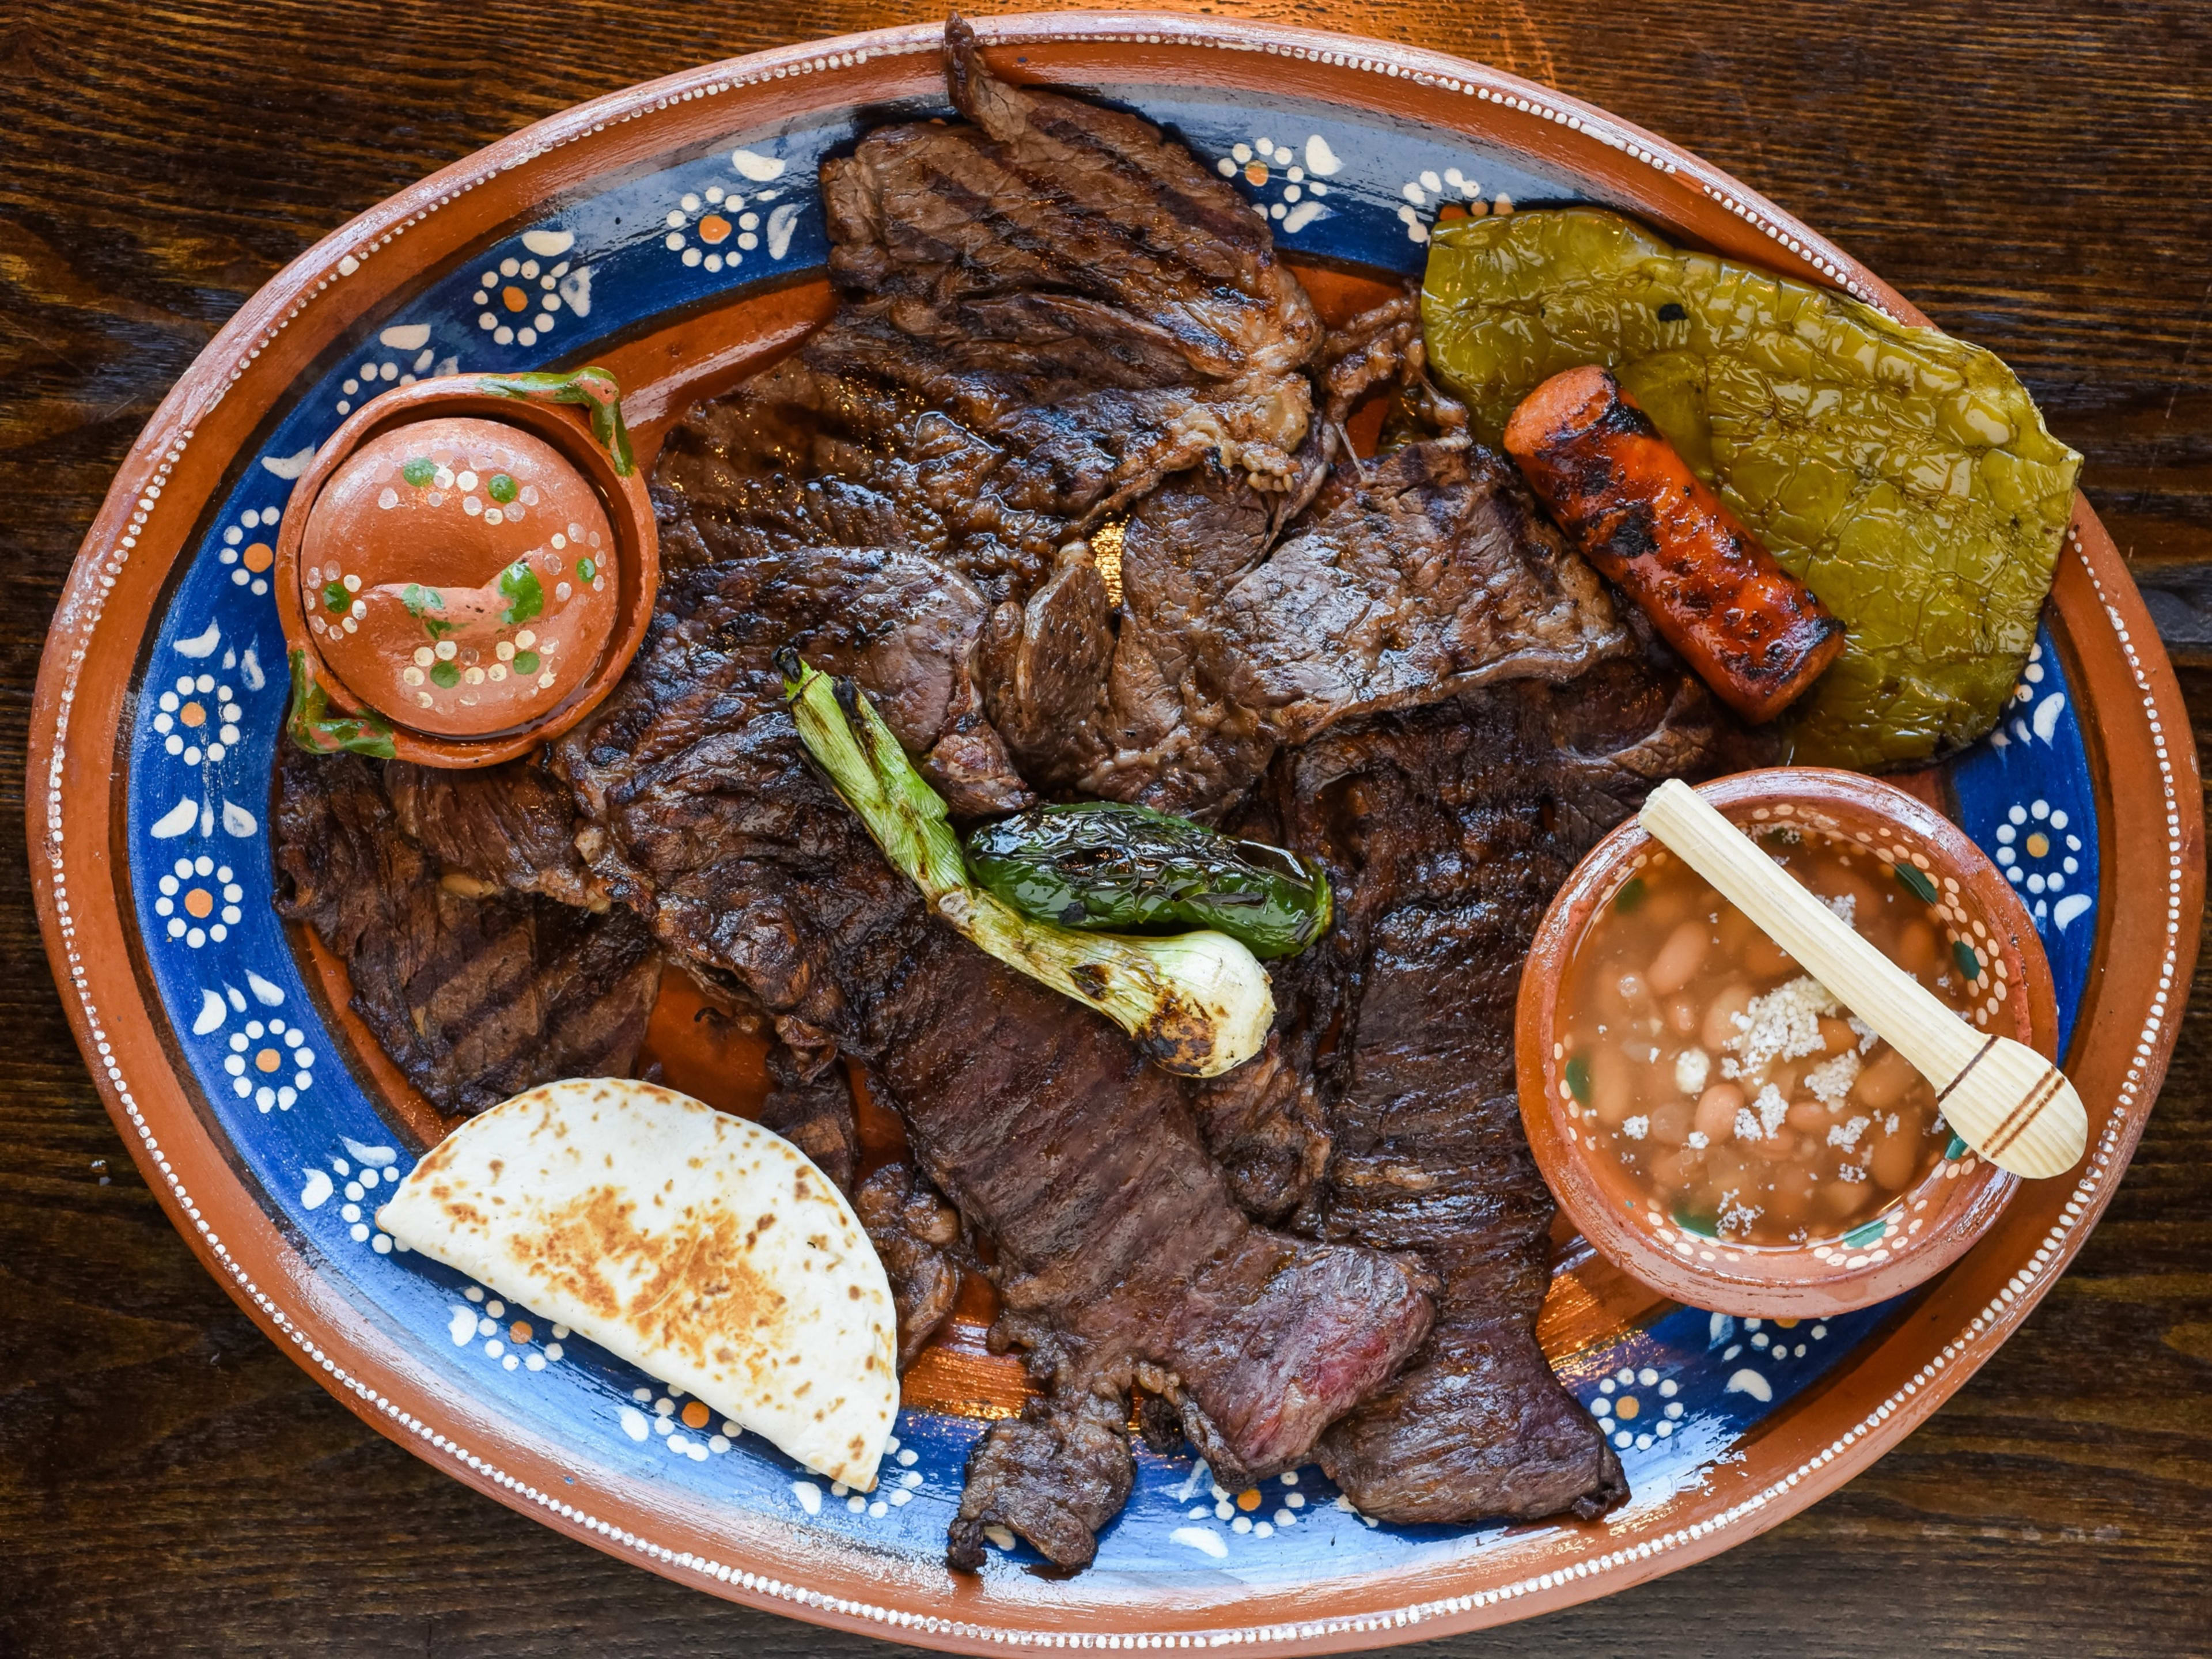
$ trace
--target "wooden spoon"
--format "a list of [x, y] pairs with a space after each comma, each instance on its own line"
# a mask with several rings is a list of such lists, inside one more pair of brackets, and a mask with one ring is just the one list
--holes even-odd
[[2071, 1169], [2084, 1154], [2088, 1127], [2078, 1093], [2056, 1066], [2019, 1041], [1976, 1030], [1847, 925], [1686, 784], [1670, 779], [1651, 792], [1638, 817], [1643, 829], [1674, 851], [1935, 1085], [1943, 1118], [1980, 1154], [2005, 1170], [2032, 1178], [2055, 1176]]

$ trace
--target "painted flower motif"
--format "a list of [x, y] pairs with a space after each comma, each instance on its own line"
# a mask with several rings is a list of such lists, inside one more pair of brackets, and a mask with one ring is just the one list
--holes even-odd
[[[367, 1243], [378, 1254], [406, 1253], [406, 1247], [374, 1225], [374, 1212], [386, 1187], [395, 1186], [404, 1173], [397, 1168], [398, 1155], [395, 1148], [340, 1137], [348, 1156], [331, 1156], [325, 1167], [311, 1165], [305, 1173], [299, 1202], [303, 1209], [315, 1212], [335, 1196], [340, 1200], [339, 1218], [356, 1243]], [[480, 1301], [484, 1292], [473, 1287], [467, 1295]], [[470, 1335], [473, 1335], [477, 1316], [469, 1313]], [[457, 1346], [467, 1341], [467, 1337], [455, 1337]]]
[[[261, 1112], [288, 1110], [313, 1084], [316, 1056], [306, 1030], [276, 1014], [286, 995], [279, 986], [250, 969], [245, 975], [253, 1003], [234, 985], [202, 990], [203, 1005], [191, 1028], [195, 1037], [222, 1036], [223, 1067], [239, 1099], [252, 1099]], [[243, 893], [230, 868], [204, 856], [178, 860], [171, 873], [161, 878], [155, 910], [166, 917], [180, 906], [187, 915], [204, 917], [213, 914], [217, 892], [222, 897], [221, 921], [209, 923], [208, 936], [219, 942], [240, 920]], [[234, 1015], [250, 1014], [237, 1029], [225, 1032]], [[176, 938], [177, 921], [171, 921], [170, 932]], [[267, 1014], [250, 1012], [256, 1005]]]
[[480, 330], [490, 333], [495, 344], [532, 346], [553, 331], [565, 304], [561, 280], [571, 273], [568, 261], [542, 263], [538, 258], [507, 257], [482, 273], [471, 301], [480, 308], [477, 320]]
[[230, 865], [219, 865], [210, 855], [179, 857], [159, 879], [154, 906], [156, 915], [165, 919], [168, 938], [182, 940], [191, 949], [198, 950], [210, 942], [221, 942], [241, 918], [242, 890]]
[[[641, 1442], [654, 1433], [661, 1436], [671, 1452], [702, 1462], [710, 1455], [726, 1452], [742, 1432], [738, 1425], [725, 1420], [720, 1433], [700, 1442], [682, 1433], [677, 1424], [695, 1430], [705, 1430], [712, 1416], [702, 1402], [693, 1401], [683, 1407], [678, 1419], [675, 1401], [684, 1392], [670, 1387], [664, 1396], [654, 1400], [652, 1389], [635, 1389], [632, 1398], [641, 1405], [650, 1401], [653, 1417], [633, 1407], [623, 1407], [620, 1417], [625, 1433]], [[915, 1467], [919, 1455], [893, 1434], [886, 1437], [886, 1454], [898, 1466], [880, 1471], [874, 1497], [854, 1492], [845, 1481], [830, 1484], [827, 1496], [843, 1504], [850, 1513], [878, 1519], [911, 1502], [924, 1479]], [[825, 1495], [817, 1481], [803, 1479], [791, 1482], [793, 1499], [807, 1516], [820, 1514]], [[986, 1528], [986, 1532], [1003, 1550], [1016, 1547], [1012, 1534], [1002, 1528]]]
[[[763, 251], [769, 259], [780, 261], [787, 256], [802, 204], [781, 200], [785, 191], [778, 186], [756, 190], [750, 194], [714, 185], [697, 192], [687, 191], [666, 214], [664, 247], [677, 254], [684, 266], [714, 272], [739, 268], [746, 254]], [[766, 183], [782, 176], [785, 162], [743, 148], [732, 153], [732, 164], [741, 178], [750, 183]]]
[[151, 724], [155, 733], [162, 735], [165, 751], [190, 766], [222, 760], [240, 738], [239, 722], [244, 714], [230, 684], [217, 682], [212, 674], [179, 676], [173, 688], [161, 693]]
[[[550, 1322], [543, 1328], [523, 1310], [512, 1309], [483, 1286], [472, 1285], [463, 1291], [465, 1304], [456, 1304], [449, 1310], [448, 1335], [455, 1347], [471, 1348], [507, 1371], [539, 1372], [564, 1358], [563, 1342], [572, 1334], [568, 1326]], [[379, 1231], [372, 1238], [372, 1246], [381, 1251], [397, 1243]], [[373, 1170], [364, 1168], [358, 1177], [365, 1189], [373, 1186]], [[383, 1179], [394, 1183], [398, 1176], [387, 1169]], [[362, 1236], [357, 1224], [355, 1237]]]
[[[1676, 1397], [1680, 1385], [1671, 1377], [1662, 1379], [1655, 1367], [1624, 1367], [1598, 1382], [1598, 1393], [1588, 1401], [1588, 1408], [1613, 1443], [1620, 1449], [1649, 1449], [1655, 1443], [1672, 1437], [1686, 1408]], [[1638, 1389], [1654, 1391], [1651, 1398], [1634, 1391]]]
[[[1723, 1349], [1718, 1358], [1723, 1365], [1742, 1358], [1784, 1363], [1806, 1358], [1812, 1346], [1826, 1340], [1829, 1331], [1824, 1322], [1813, 1322], [1808, 1328], [1800, 1320], [1747, 1317], [1740, 1322], [1734, 1316], [1716, 1312], [1710, 1316], [1709, 1347]], [[1775, 1387], [1765, 1372], [1747, 1363], [1730, 1374], [1723, 1392], [1744, 1395], [1762, 1405], [1772, 1401]], [[1613, 1435], [1616, 1446], [1645, 1443], [1639, 1434], [1623, 1440], [1617, 1426]], [[1870, 1229], [1884, 1226], [1879, 1220], [1856, 1230], [1844, 1241], [1848, 1245]], [[1680, 1410], [1665, 1411], [1667, 1418], [1680, 1418]], [[1616, 1382], [1628, 1373], [1616, 1373]], [[1670, 1391], [1662, 1384], [1662, 1397]]]
[[[358, 401], [363, 401], [391, 386], [410, 386], [426, 375], [452, 374], [457, 367], [457, 359], [450, 356], [441, 362], [430, 342], [431, 326], [428, 323], [387, 325], [379, 335], [379, 344], [394, 355], [388, 356], [371, 356], [361, 362], [355, 373], [341, 382], [342, 396], [334, 405], [340, 416], [350, 413]], [[273, 524], [276, 515], [273, 507], [264, 516]]]
[[1440, 175], [1433, 170], [1425, 170], [1401, 186], [1404, 199], [1396, 214], [1409, 239], [1417, 245], [1426, 244], [1435, 227], [1466, 218], [1511, 213], [1515, 207], [1510, 197], [1502, 193], [1486, 200], [1480, 183], [1453, 166]]
[[[243, 708], [233, 687], [212, 672], [185, 672], [158, 694], [149, 685], [140, 704], [141, 713], [167, 755], [201, 772], [198, 793], [186, 793], [146, 829], [153, 841], [172, 841], [195, 835], [204, 839], [213, 834], [218, 823], [228, 836], [243, 840], [258, 834], [258, 820], [252, 811], [222, 795], [216, 769], [240, 740]], [[249, 693], [262, 690], [268, 683], [252, 649], [223, 648], [221, 625], [212, 620], [199, 635], [174, 641], [173, 649], [189, 660], [207, 660], [222, 649], [221, 665], [226, 674], [234, 671]], [[197, 950], [210, 938], [222, 939], [222, 924], [210, 924], [216, 931], [188, 924], [180, 933], [172, 920], [169, 934]]]
[[272, 538], [259, 532], [274, 530], [281, 517], [281, 507], [272, 505], [262, 509], [246, 509], [234, 524], [226, 526], [222, 533], [221, 563], [230, 568], [233, 584], [246, 588], [257, 597], [267, 595], [269, 589], [267, 573], [273, 563]]
[[[1997, 826], [1995, 856], [2011, 884], [2033, 896], [2064, 894], [2070, 882], [2079, 875], [2083, 839], [2071, 829], [2069, 814], [2040, 798], [2009, 807], [2006, 822]], [[2087, 894], [2069, 894], [2056, 902], [2052, 915], [2062, 929], [2092, 902]]]
[[[1339, 171], [1341, 164], [1324, 137], [1316, 133], [1306, 140], [1303, 155], [1262, 135], [1248, 143], [1239, 143], [1216, 161], [1216, 169], [1223, 177], [1239, 181], [1260, 197], [1255, 206], [1285, 234], [1295, 234], [1331, 213], [1322, 203], [1332, 189], [1325, 181]], [[1277, 199], [1268, 200], [1269, 191], [1274, 191]]]

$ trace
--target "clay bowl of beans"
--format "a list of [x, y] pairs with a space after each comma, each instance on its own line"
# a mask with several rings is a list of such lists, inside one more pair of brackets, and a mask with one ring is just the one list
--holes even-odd
[[658, 527], [620, 422], [618, 392], [603, 369], [568, 375], [449, 376], [396, 387], [357, 409], [321, 448], [297, 484], [276, 548], [272, 584], [292, 669], [289, 738], [312, 750], [343, 750], [450, 769], [483, 766], [510, 758], [571, 728], [611, 690], [644, 638], [658, 585]]
[[[2019, 1184], [1951, 1132], [1930, 1085], [1683, 862], [1630, 820], [1590, 852], [1555, 899], [1534, 940], [1517, 1006], [1516, 1059], [1522, 1112], [1534, 1152], [1553, 1193], [1595, 1249], [1653, 1289], [1697, 1307], [1761, 1317], [1814, 1317], [1864, 1306], [1907, 1291], [1954, 1262], [1993, 1224]], [[2029, 918], [1998, 870], [1956, 826], [1911, 793], [1861, 775], [1802, 768], [1737, 774], [1698, 791], [1855, 929], [1965, 1019], [2054, 1056], [2058, 1023], [2048, 967]]]

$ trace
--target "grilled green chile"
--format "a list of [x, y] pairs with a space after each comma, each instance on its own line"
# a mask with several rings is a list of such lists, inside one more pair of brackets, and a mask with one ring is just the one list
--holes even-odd
[[1042, 807], [980, 828], [968, 837], [968, 868], [979, 884], [1024, 914], [1071, 927], [1103, 929], [1212, 928], [1238, 939], [1261, 959], [1292, 954], [1311, 944], [1329, 925], [1332, 902], [1326, 876], [1318, 865], [1264, 843], [1236, 840], [1188, 820], [1133, 804], [1096, 802]]

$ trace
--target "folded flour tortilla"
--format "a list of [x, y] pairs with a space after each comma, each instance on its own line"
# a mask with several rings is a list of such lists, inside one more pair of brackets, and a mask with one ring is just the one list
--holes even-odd
[[464, 1124], [420, 1162], [376, 1216], [392, 1237], [581, 1334], [765, 1438], [811, 1469], [870, 1492], [897, 1406], [895, 1309], [883, 1265], [843, 1195], [799, 1152], [770, 1132], [663, 1087], [625, 1079], [572, 1079], [528, 1090]]

